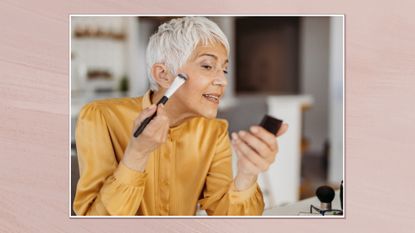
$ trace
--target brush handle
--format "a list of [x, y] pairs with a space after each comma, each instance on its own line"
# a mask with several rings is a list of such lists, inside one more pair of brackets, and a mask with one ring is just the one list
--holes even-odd
[[[157, 114], [157, 110], [155, 113], [145, 119], [144, 120], [140, 125], [136, 131], [135, 130], [134, 137], [138, 137], [144, 130], [145, 128], [150, 122]], [[160, 104], [165, 104], [168, 100], [169, 99], [165, 96], [164, 96], [158, 101], [157, 106]]]

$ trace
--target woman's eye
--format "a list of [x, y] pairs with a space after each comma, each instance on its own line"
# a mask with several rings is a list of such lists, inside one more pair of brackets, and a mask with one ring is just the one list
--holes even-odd
[[212, 68], [212, 66], [208, 65], [203, 65], [201, 66], [207, 70], [211, 70]]

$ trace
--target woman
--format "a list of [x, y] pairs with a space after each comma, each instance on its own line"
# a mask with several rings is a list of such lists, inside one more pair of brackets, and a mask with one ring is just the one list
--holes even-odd
[[[215, 119], [219, 103], [227, 84], [226, 78], [229, 50], [229, 44], [223, 32], [211, 21], [202, 17], [185, 17], [178, 19], [174, 19], [160, 26], [157, 32], [150, 39], [147, 51], [148, 75], [150, 79], [151, 89], [143, 97], [100, 100], [88, 104], [82, 109], [77, 123], [76, 138], [80, 169], [80, 177], [74, 202], [74, 210], [79, 215], [195, 215], [198, 203], [209, 215], [261, 215], [264, 207], [262, 192], [256, 182], [258, 173], [266, 170], [274, 160], [278, 149], [275, 136], [258, 126], [253, 126], [249, 131], [241, 131], [232, 135], [232, 142], [238, 157], [238, 171], [236, 177], [232, 178], [231, 148], [226, 121]], [[178, 73], [185, 73], [189, 79], [170, 99], [167, 105], [154, 105], [163, 95]], [[132, 136], [134, 131], [144, 119], [157, 111], [157, 115], [137, 138]], [[284, 134], [288, 126], [284, 124], [278, 135]]]

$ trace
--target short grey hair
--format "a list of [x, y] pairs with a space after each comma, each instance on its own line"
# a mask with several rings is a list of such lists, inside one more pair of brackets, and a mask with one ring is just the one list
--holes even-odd
[[157, 32], [150, 37], [146, 52], [147, 74], [150, 84], [150, 89], [154, 91], [158, 90], [158, 85], [151, 73], [152, 66], [157, 63], [161, 63], [167, 66], [167, 67], [171, 73], [176, 74], [178, 68], [185, 64], [191, 56], [193, 51], [200, 43], [204, 45], [212, 44], [218, 42], [224, 46], [229, 56], [229, 43], [226, 37], [219, 27], [212, 21], [204, 17], [185, 17], [173, 19], [159, 26]]

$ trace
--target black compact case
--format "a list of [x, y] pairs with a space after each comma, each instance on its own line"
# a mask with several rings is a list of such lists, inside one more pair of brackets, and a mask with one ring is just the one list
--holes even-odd
[[276, 135], [278, 131], [282, 125], [283, 121], [279, 119], [272, 117], [268, 115], [265, 115], [262, 120], [260, 124], [260, 126], [264, 128], [271, 133], [275, 135]]

